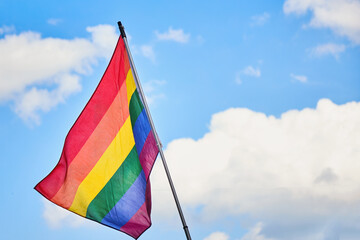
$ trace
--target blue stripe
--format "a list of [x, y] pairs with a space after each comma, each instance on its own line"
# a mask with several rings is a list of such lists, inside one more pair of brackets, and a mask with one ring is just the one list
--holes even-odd
[[133, 184], [123, 196], [109, 212], [102, 220], [101, 223], [105, 224], [114, 228], [119, 229], [128, 222], [137, 211], [138, 211], [145, 201], [146, 183], [144, 171], [141, 171], [138, 177]]
[[138, 154], [140, 154], [147, 137], [151, 129], [148, 119], [146, 115], [145, 109], [145, 107], [139, 115], [133, 127], [133, 131], [135, 142], [136, 147]]

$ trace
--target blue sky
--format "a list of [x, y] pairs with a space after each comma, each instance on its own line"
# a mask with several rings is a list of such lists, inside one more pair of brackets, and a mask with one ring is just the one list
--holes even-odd
[[[164, 146], [167, 159], [193, 239], [209, 240], [360, 239], [360, 192], [359, 188], [360, 126], [360, 2], [356, 0], [216, 1], [196, 2], [102, 1], [24, 1], [14, 1], [0, 1], [0, 120], [1, 144], [0, 179], [2, 185], [0, 209], [3, 214], [0, 223], [3, 239], [97, 239], [101, 238], [131, 239], [127, 235], [82, 219], [60, 209], [43, 199], [33, 188], [56, 164], [60, 156], [65, 136], [97, 85], [106, 67], [118, 37], [117, 21], [121, 20], [125, 26], [136, 67], [148, 99], [156, 128]], [[184, 235], [161, 163], [158, 159], [151, 176], [153, 192], [153, 226], [142, 235], [140, 239], [185, 239]]]

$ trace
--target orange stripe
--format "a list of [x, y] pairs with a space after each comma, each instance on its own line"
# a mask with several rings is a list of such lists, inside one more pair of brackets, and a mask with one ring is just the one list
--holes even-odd
[[87, 141], [68, 167], [66, 177], [64, 182], [60, 189], [51, 200], [53, 202], [67, 209], [71, 206], [77, 190], [81, 183], [96, 164], [111, 143], [129, 115], [128, 102], [127, 97], [126, 82], [124, 81], [120, 89], [113, 102]]
[[52, 199], [62, 186], [66, 176], [68, 167], [84, 145], [97, 126], [112, 103], [119, 90], [120, 87], [125, 80], [130, 68], [128, 57], [122, 37], [120, 37], [110, 62], [95, 91], [67, 135], [65, 141], [63, 150], [59, 162], [51, 172], [41, 182], [36, 185], [35, 189], [48, 199]]

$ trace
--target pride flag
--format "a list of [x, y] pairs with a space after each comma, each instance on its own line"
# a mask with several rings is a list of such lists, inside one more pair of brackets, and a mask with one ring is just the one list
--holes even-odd
[[151, 224], [150, 214], [151, 210], [151, 197], [149, 175], [159, 151], [143, 104], [136, 87], [125, 46], [124, 40], [120, 37], [110, 62], [100, 82], [92, 96], [66, 137], [62, 154], [58, 163], [55, 167], [35, 188], [39, 193], [52, 202], [79, 215], [121, 231], [137, 239]]

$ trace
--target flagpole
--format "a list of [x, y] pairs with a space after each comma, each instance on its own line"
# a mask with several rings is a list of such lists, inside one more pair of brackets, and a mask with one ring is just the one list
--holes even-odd
[[135, 82], [139, 91], [139, 94], [144, 104], [144, 107], [148, 117], [156, 142], [162, 161], [165, 170], [171, 189], [173, 196], [175, 200], [178, 211], [180, 216], [187, 240], [191, 240], [191, 236], [182, 211], [172, 179], [168, 168], [162, 148], [162, 145], [155, 129], [155, 126], [152, 119], [146, 100], [145, 96], [142, 89], [136, 69], [134, 64], [130, 50], [128, 45], [124, 27], [121, 22], [122, 21], [118, 21], [118, 24], [122, 38], [123, 38], [128, 55], [130, 60], [130, 64], [133, 71], [134, 77]]

